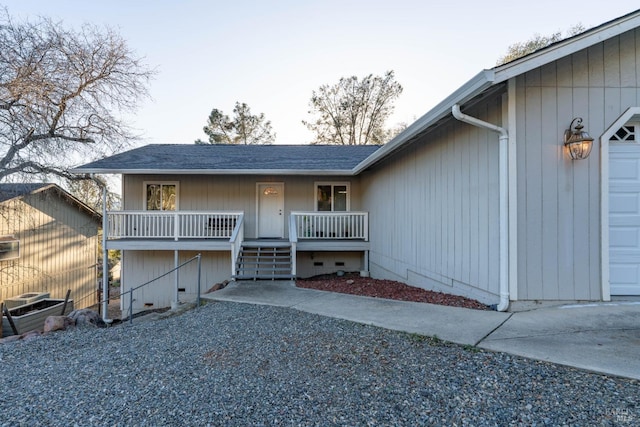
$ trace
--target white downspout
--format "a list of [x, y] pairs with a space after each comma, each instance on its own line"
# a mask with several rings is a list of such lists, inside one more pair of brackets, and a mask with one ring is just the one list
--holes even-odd
[[509, 292], [508, 275], [509, 262], [508, 257], [508, 144], [509, 136], [507, 130], [498, 126], [467, 115], [461, 112], [459, 104], [452, 105], [452, 115], [459, 120], [475, 126], [493, 131], [499, 133], [499, 277], [500, 301], [497, 307], [497, 311], [507, 311], [509, 304], [510, 296]]

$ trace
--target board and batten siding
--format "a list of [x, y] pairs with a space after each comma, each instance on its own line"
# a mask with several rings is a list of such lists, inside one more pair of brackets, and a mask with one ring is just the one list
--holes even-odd
[[[472, 297], [488, 304], [496, 304], [499, 292], [498, 139], [496, 134], [452, 119], [364, 174], [361, 184], [363, 205], [370, 213], [371, 244], [370, 257], [371, 276], [399, 280], [414, 286]], [[471, 108], [467, 113], [493, 123], [501, 123], [502, 103], [496, 98], [479, 108]]]
[[[598, 138], [627, 108], [640, 105], [640, 55], [640, 31], [634, 30], [623, 34], [521, 75], [516, 80], [518, 221], [518, 300], [600, 300], [602, 296], [601, 270], [600, 195], [600, 149]], [[595, 139], [593, 149], [588, 159], [571, 161], [563, 147], [563, 134], [574, 117], [583, 117], [586, 131]]]
[[[132, 306], [134, 314], [144, 310], [169, 307], [175, 299], [175, 274], [173, 271], [164, 277], [160, 277], [174, 269], [174, 251], [132, 251], [123, 251], [122, 260], [121, 288], [124, 293], [121, 300], [121, 307], [124, 317], [129, 315], [129, 289], [141, 287], [133, 291], [133, 302]], [[201, 264], [200, 289], [203, 294], [214, 285], [230, 278], [231, 256], [229, 251], [202, 251], [201, 256]], [[179, 298], [183, 301], [193, 301], [197, 297], [198, 279], [198, 269], [197, 260], [193, 260], [178, 270], [178, 287], [185, 290], [179, 292]], [[196, 256], [198, 252], [186, 251], [179, 251], [179, 265], [184, 263]]]
[[[277, 176], [177, 175], [125, 175], [123, 180], [124, 196], [124, 210], [144, 210], [143, 183], [148, 181], [161, 182], [179, 182], [178, 202], [180, 211], [244, 211], [245, 238], [256, 238], [257, 183], [284, 183], [284, 218], [286, 222], [291, 211], [313, 211], [316, 198], [314, 183], [319, 182], [349, 182], [351, 194], [351, 211], [361, 210], [359, 183], [361, 177], [319, 176]], [[288, 237], [288, 223], [285, 222], [285, 237]]]
[[0, 300], [28, 293], [48, 292], [51, 298], [63, 299], [70, 288], [75, 308], [84, 308], [96, 304], [98, 239], [98, 221], [76, 206], [68, 203], [52, 191], [46, 191], [6, 201], [0, 205], [0, 235], [12, 235], [20, 240], [20, 258], [0, 262]]

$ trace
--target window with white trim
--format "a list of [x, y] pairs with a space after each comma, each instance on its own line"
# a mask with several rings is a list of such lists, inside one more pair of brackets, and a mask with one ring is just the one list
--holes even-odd
[[177, 210], [177, 200], [178, 182], [144, 182], [145, 202], [145, 210], [150, 210], [173, 211]]
[[315, 205], [315, 211], [350, 211], [350, 184], [347, 182], [338, 182], [334, 183], [326, 182], [315, 183], [316, 200]]
[[20, 241], [13, 236], [0, 236], [0, 261], [4, 261], [9, 260], [16, 259], [20, 257]]

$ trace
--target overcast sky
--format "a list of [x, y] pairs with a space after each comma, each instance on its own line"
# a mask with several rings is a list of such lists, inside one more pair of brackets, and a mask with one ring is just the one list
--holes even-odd
[[592, 1], [556, 0], [520, 1], [516, 0], [472, 1], [379, 0], [273, 1], [156, 0], [152, 1], [120, 0], [97, 1], [87, 0], [0, 0], [14, 18], [22, 19], [42, 15], [75, 27], [85, 22], [113, 27], [126, 39], [132, 49], [159, 72], [149, 88], [153, 99], [142, 106], [132, 123], [144, 137], [143, 143], [191, 143], [197, 138], [207, 139], [202, 131], [212, 107], [230, 114], [236, 101], [246, 102], [254, 113], [264, 113], [272, 123], [278, 144], [298, 144], [311, 142], [312, 135], [301, 122], [310, 117], [307, 112], [311, 92], [323, 84], [334, 84], [342, 76], [378, 74], [392, 69], [405, 90], [396, 103], [396, 110], [388, 125], [404, 122], [410, 124], [483, 69], [492, 68], [511, 43], [527, 40], [537, 33], [544, 35], [566, 30], [579, 23], [589, 28], [638, 9], [638, 0]]

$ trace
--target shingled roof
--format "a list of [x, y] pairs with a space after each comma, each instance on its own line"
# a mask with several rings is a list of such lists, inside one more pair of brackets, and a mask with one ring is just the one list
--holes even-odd
[[0, 203], [14, 198], [23, 196], [37, 191], [53, 185], [48, 183], [2, 183], [0, 186]]
[[211, 144], [151, 144], [84, 165], [73, 171], [79, 173], [119, 173], [138, 174], [145, 173], [182, 174], [221, 174], [225, 173], [246, 174], [276, 173], [281, 174], [305, 174], [309, 173], [330, 174], [350, 174], [354, 167], [380, 147], [378, 146], [303, 145], [239, 145]]

